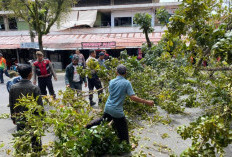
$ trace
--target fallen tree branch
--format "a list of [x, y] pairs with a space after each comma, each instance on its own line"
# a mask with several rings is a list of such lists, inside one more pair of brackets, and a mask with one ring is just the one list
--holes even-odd
[[210, 68], [206, 67], [208, 68], [200, 68], [201, 71], [228, 71], [232, 70], [232, 68], [230, 67], [222, 67], [214, 68]]

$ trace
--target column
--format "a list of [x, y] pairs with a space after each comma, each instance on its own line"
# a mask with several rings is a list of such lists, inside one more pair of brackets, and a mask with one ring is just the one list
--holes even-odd
[[9, 21], [7, 16], [3, 16], [4, 21], [5, 31], [9, 31]]

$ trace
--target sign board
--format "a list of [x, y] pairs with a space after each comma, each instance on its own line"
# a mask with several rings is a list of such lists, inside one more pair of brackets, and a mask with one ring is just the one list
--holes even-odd
[[95, 49], [110, 48], [115, 48], [116, 46], [116, 42], [82, 42], [81, 45], [82, 45], [82, 49]]
[[23, 43], [20, 43], [20, 48], [39, 48], [39, 46], [38, 42], [27, 42]]

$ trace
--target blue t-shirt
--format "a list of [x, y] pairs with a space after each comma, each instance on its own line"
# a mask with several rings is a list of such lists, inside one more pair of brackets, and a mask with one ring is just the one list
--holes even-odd
[[131, 95], [135, 95], [135, 94], [132, 87], [131, 83], [123, 77], [121, 76], [117, 76], [116, 78], [110, 81], [109, 88], [109, 92], [110, 94], [105, 105], [105, 107], [104, 112], [109, 114], [113, 117], [117, 118], [121, 118], [125, 116], [123, 110], [123, 105], [126, 95], [133, 96]]

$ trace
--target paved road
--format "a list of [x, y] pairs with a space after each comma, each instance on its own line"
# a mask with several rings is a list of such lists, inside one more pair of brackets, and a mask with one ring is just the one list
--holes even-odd
[[[16, 130], [16, 127], [12, 122], [10, 118], [6, 119], [0, 119], [0, 144], [3, 143], [6, 145], [0, 150], [0, 156], [7, 156], [6, 153], [7, 149], [12, 150], [12, 142], [11, 144], [12, 136], [12, 132], [13, 134]], [[6, 88], [6, 84], [4, 84], [10, 79], [4, 76], [5, 83], [3, 84], [0, 84], [0, 115], [5, 113], [9, 114], [10, 112], [10, 108], [6, 106], [9, 104], [9, 94]], [[53, 80], [54, 89], [56, 93], [60, 90], [64, 90], [65, 89], [64, 78], [64, 73], [59, 73], [57, 74], [58, 78], [58, 82]], [[43, 144], [47, 143], [53, 139], [54, 138], [52, 134], [48, 134], [45, 138], [41, 139], [43, 140]], [[97, 101], [97, 94], [94, 94], [94, 97], [93, 99], [96, 103]], [[83, 90], [86, 91], [88, 91], [88, 89], [83, 86]], [[94, 106], [97, 107], [97, 105]]]
[[[182, 140], [180, 136], [176, 132], [177, 127], [184, 124], [188, 124], [198, 117], [202, 112], [202, 110], [198, 108], [194, 109], [190, 109], [186, 108], [187, 115], [169, 115], [173, 122], [169, 125], [165, 125], [159, 124], [150, 126], [147, 122], [141, 122], [145, 129], [139, 129], [135, 130], [136, 135], [139, 139], [139, 145], [136, 149], [132, 154], [140, 153], [144, 152], [148, 156], [165, 157], [169, 156], [168, 147], [177, 154], [179, 154], [189, 146], [191, 145], [191, 140]], [[9, 117], [8, 119], [0, 119], [0, 145], [2, 142], [5, 144], [4, 148], [0, 150], [0, 156], [4, 157], [9, 155], [6, 155], [6, 150], [12, 150], [12, 142], [11, 144], [12, 134], [16, 129], [15, 124], [14, 126], [12, 122]], [[6, 88], [6, 84], [0, 84], [0, 115], [4, 113], [9, 113], [9, 107], [7, 107], [9, 97]], [[65, 90], [64, 79], [64, 73], [59, 73], [57, 82], [53, 81], [55, 91], [61, 90]], [[52, 140], [55, 137], [51, 133], [42, 139], [44, 145], [45, 144]], [[230, 145], [226, 150], [226, 157], [232, 157], [232, 148]], [[160, 115], [166, 117], [167, 113], [159, 108]], [[167, 133], [168, 137], [163, 139], [161, 136]], [[95, 93], [94, 97], [94, 101], [98, 100], [97, 99], [97, 95]], [[89, 89], [83, 87], [84, 92]], [[8, 78], [5, 78], [5, 82], [7, 82]]]

